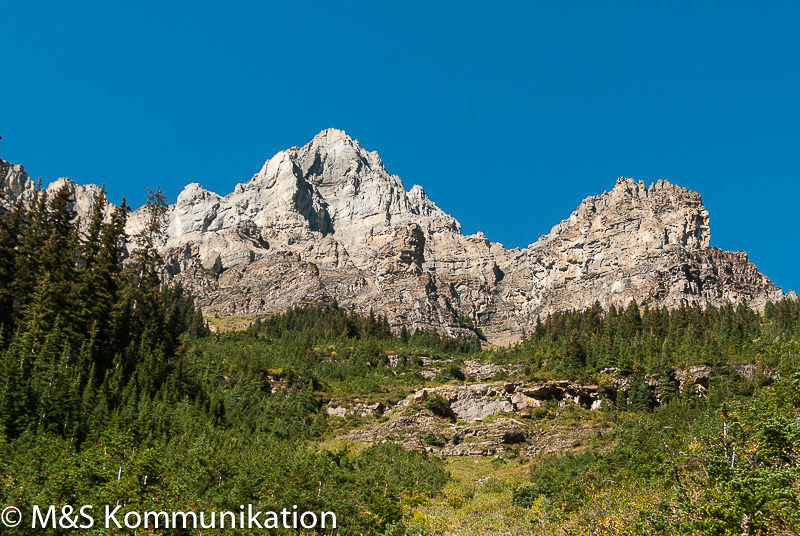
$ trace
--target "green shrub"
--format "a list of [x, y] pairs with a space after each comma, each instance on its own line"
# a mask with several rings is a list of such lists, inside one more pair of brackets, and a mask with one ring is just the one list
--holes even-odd
[[440, 370], [435, 379], [436, 382], [442, 383], [446, 383], [453, 380], [461, 381], [465, 381], [466, 377], [457, 364], [452, 364]]
[[586, 499], [587, 488], [596, 483], [597, 477], [606, 474], [606, 465], [600, 457], [592, 453], [576, 455], [569, 453], [562, 456], [553, 456], [542, 459], [539, 465], [533, 472], [531, 478], [532, 483], [518, 488], [513, 493], [513, 504], [520, 507], [529, 508], [540, 495], [554, 500], [555, 504], [563, 504], [565, 511], [573, 511], [578, 509]]
[[451, 416], [452, 412], [449, 401], [440, 395], [436, 394], [427, 398], [424, 403], [425, 407], [436, 415], [444, 417]]
[[429, 445], [439, 447], [443, 447], [446, 443], [444, 439], [436, 434], [432, 432], [428, 432], [421, 438], [425, 443]]

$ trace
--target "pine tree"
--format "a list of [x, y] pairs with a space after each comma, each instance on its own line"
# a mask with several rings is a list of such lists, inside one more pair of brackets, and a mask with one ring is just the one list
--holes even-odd
[[18, 243], [18, 252], [15, 259], [14, 277], [12, 289], [14, 294], [13, 313], [14, 318], [19, 319], [28, 305], [41, 278], [43, 270], [42, 253], [46, 239], [50, 235], [47, 196], [47, 192], [41, 189], [41, 181], [39, 181], [29, 206], [26, 210]]
[[569, 342], [567, 349], [564, 356], [564, 366], [567, 371], [577, 371], [582, 370], [586, 365], [586, 352], [578, 334], [577, 330], [573, 330]]
[[93, 326], [93, 330], [100, 330], [96, 325], [99, 321], [108, 320], [109, 308], [107, 304], [113, 300], [112, 278], [103, 273], [102, 266], [100, 262], [103, 245], [101, 241], [104, 223], [104, 215], [107, 203], [103, 187], [95, 197], [86, 233], [80, 245], [80, 259], [81, 269], [78, 275], [77, 298], [78, 317], [84, 326]]
[[29, 387], [30, 373], [30, 366], [26, 356], [30, 354], [26, 349], [27, 344], [23, 336], [22, 340], [16, 340], [0, 357], [0, 428], [4, 429], [7, 437], [12, 438], [18, 437], [29, 427], [31, 411], [34, 405], [31, 400]]
[[632, 301], [624, 311], [621, 318], [622, 324], [622, 332], [625, 337], [630, 339], [642, 332], [642, 318], [638, 306], [635, 301]]
[[[117, 320], [122, 324], [116, 326], [115, 333], [130, 340], [149, 344], [167, 340], [166, 317], [162, 299], [160, 275], [163, 262], [158, 249], [165, 239], [167, 206], [164, 194], [160, 188], [154, 192], [150, 190], [144, 208], [145, 222], [141, 231], [134, 236], [136, 247], [131, 254], [131, 263], [127, 270], [125, 288], [121, 290], [119, 305], [122, 311]], [[120, 355], [123, 359], [121, 365], [126, 372], [130, 371], [132, 354], [126, 352]]]
[[50, 234], [44, 242], [41, 252], [41, 257], [44, 279], [37, 290], [36, 303], [38, 328], [47, 330], [53, 325], [55, 317], [59, 316], [65, 333], [74, 341], [80, 333], [75, 314], [75, 291], [77, 240], [77, 225], [75, 221], [76, 214], [72, 208], [72, 192], [65, 184], [53, 197], [48, 214], [48, 227]]
[[632, 382], [628, 396], [629, 407], [634, 411], [646, 412], [652, 410], [654, 403], [653, 397], [646, 380], [643, 375], [637, 375]]
[[0, 216], [0, 348], [4, 347], [2, 342], [9, 337], [15, 330], [16, 319], [13, 313], [14, 297], [14, 283], [19, 241], [19, 237], [24, 219], [24, 204], [20, 200], [12, 210]]
[[400, 335], [400, 339], [403, 344], [408, 344], [410, 337], [409, 331], [405, 325], [403, 325], [401, 329]]
[[163, 261], [158, 250], [165, 240], [165, 231], [167, 220], [167, 213], [168, 207], [166, 203], [167, 199], [160, 187], [156, 191], [148, 190], [147, 200], [143, 208], [144, 218], [144, 224], [140, 231], [133, 237], [137, 248], [132, 253], [132, 261], [138, 272], [138, 278], [141, 284], [158, 284], [158, 277]]
[[665, 361], [663, 361], [658, 374], [658, 393], [661, 405], [666, 405], [677, 397], [678, 393], [677, 381], [673, 369], [667, 365]]

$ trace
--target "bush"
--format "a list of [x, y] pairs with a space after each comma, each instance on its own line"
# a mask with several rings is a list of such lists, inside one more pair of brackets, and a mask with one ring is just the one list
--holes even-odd
[[428, 432], [421, 438], [425, 443], [429, 445], [439, 447], [443, 447], [446, 443], [442, 437], [437, 435], [432, 432]]
[[541, 494], [536, 486], [530, 485], [525, 485], [518, 488], [513, 491], [513, 505], [522, 508], [531, 508], [537, 499]]
[[437, 375], [435, 379], [437, 382], [444, 383], [454, 380], [461, 381], [465, 381], [466, 377], [460, 368], [456, 364], [452, 364], [447, 367], [441, 370]]
[[579, 509], [587, 497], [587, 488], [601, 475], [605, 476], [607, 470], [602, 458], [594, 454], [588, 453], [577, 455], [569, 454], [544, 458], [540, 464], [533, 472], [531, 478], [532, 483], [516, 489], [513, 493], [513, 502], [517, 507], [530, 508], [540, 495], [554, 500], [557, 504], [563, 504], [565, 511], [573, 511]]
[[437, 416], [447, 417], [452, 415], [452, 411], [450, 407], [450, 402], [440, 395], [436, 394], [426, 399], [423, 405]]
[[503, 369], [498, 369], [492, 377], [491, 380], [494, 381], [505, 381], [509, 379], [509, 375], [507, 371]]

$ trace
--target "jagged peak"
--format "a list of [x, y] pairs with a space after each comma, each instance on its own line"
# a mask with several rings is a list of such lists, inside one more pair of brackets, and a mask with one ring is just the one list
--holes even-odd
[[67, 177], [60, 177], [49, 184], [45, 189], [49, 195], [53, 195], [62, 188], [66, 187], [75, 198], [74, 200], [76, 204], [87, 208], [93, 206], [96, 197], [103, 187], [93, 183], [79, 184]]
[[273, 184], [278, 176], [295, 168], [296, 164], [291, 150], [283, 150], [278, 152], [272, 157], [265, 161], [260, 170], [247, 182], [236, 186], [235, 191], [241, 191], [251, 184], [260, 185], [266, 184], [269, 185]]
[[640, 179], [637, 181], [636, 179], [622, 176], [618, 178], [614, 187], [611, 191], [612, 197], [616, 195], [631, 195], [637, 197], [647, 196], [648, 189], [644, 181]]
[[0, 212], [10, 207], [22, 196], [34, 189], [34, 184], [30, 179], [24, 167], [19, 164], [14, 164], [0, 159], [0, 191], [2, 191], [2, 195], [0, 195]]
[[[71, 179], [67, 177], [59, 177], [47, 186], [47, 190], [55, 191], [66, 185], [68, 188], [73, 189], [77, 186], [75, 182]], [[85, 186], [87, 187], [95, 186], [94, 184], [89, 184]]]
[[341, 129], [329, 128], [321, 131], [310, 141], [301, 147], [294, 146], [278, 152], [273, 156], [265, 161], [259, 172], [255, 174], [249, 182], [271, 182], [276, 175], [284, 171], [286, 166], [292, 168], [296, 167], [303, 175], [316, 174], [324, 167], [337, 163], [341, 164], [350, 161], [359, 162], [358, 166], [347, 166], [350, 170], [358, 171], [361, 166], [386, 172], [378, 153], [366, 151], [358, 142]]
[[341, 140], [347, 140], [354, 143], [356, 141], [343, 130], [331, 127], [322, 130], [313, 138], [310, 144], [325, 145], [332, 144]]
[[422, 198], [427, 198], [427, 195], [422, 186], [420, 185], [414, 184], [408, 191], [409, 194], [412, 195]]
[[[621, 192], [628, 195], [633, 195], [645, 197], [654, 192], [658, 192], [664, 190], [670, 190], [684, 194], [687, 194], [701, 198], [699, 193], [679, 185], [673, 184], [668, 179], [659, 179], [647, 186], [644, 180], [621, 176], [617, 180], [615, 185], [611, 192]], [[600, 196], [591, 197], [586, 199], [595, 199], [607, 194], [609, 192], [605, 192]]]
[[[589, 226], [596, 215], [602, 214], [604, 218], [624, 218], [629, 221], [655, 218], [659, 223], [651, 223], [654, 232], [664, 236], [663, 240], [664, 244], [679, 244], [688, 249], [709, 246], [710, 240], [709, 217], [699, 193], [661, 179], [648, 188], [643, 180], [623, 176], [618, 178], [613, 189], [597, 196], [589, 196], [584, 199], [568, 218], [555, 225], [548, 234], [542, 236], [527, 249], [534, 249], [559, 238], [565, 231], [576, 226], [581, 227]], [[668, 220], [674, 220], [671, 225], [672, 233], [666, 229]]]
[[176, 200], [176, 204], [192, 204], [197, 201], [207, 199], [211, 197], [216, 198], [220, 198], [220, 195], [205, 188], [200, 184], [196, 182], [188, 183], [179, 194]]
[[16, 164], [0, 159], [0, 185], [5, 187], [7, 182], [10, 182], [12, 178], [18, 181], [24, 182], [30, 180], [27, 172], [24, 166], [20, 164]]
[[388, 173], [382, 160], [377, 151], [369, 151], [364, 148], [357, 139], [352, 137], [342, 130], [334, 128], [330, 128], [322, 131], [318, 134], [308, 143], [302, 147], [289, 150], [292, 156], [307, 163], [301, 167], [305, 169], [320, 157], [323, 161], [328, 159], [357, 161], [368, 168], [383, 173]]
[[24, 166], [20, 164], [15, 164], [0, 158], [0, 172], [3, 175], [8, 172], [7, 170], [13, 169], [18, 170], [22, 172], [27, 176], [27, 172], [25, 170]]

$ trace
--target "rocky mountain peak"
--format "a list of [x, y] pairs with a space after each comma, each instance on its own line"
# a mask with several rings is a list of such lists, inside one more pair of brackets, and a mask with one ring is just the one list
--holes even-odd
[[[586, 308], [598, 300], [603, 306], [651, 303], [670, 306], [745, 303], [758, 308], [785, 295], [742, 254], [710, 247], [709, 215], [699, 194], [661, 179], [648, 187], [643, 181], [621, 176], [610, 191], [585, 198], [571, 215], [527, 248], [508, 250], [479, 233], [465, 237], [457, 220], [439, 208], [418, 184], [406, 191], [401, 178], [388, 172], [378, 154], [364, 149], [359, 142], [340, 130], [327, 128], [302, 147], [291, 147], [270, 157], [253, 177], [223, 197], [195, 183], [187, 185], [169, 210], [168, 239], [163, 249], [167, 274], [192, 291], [207, 314], [261, 314], [300, 304], [337, 302], [366, 314], [371, 310], [387, 315], [396, 328], [441, 330], [452, 335], [472, 334], [463, 321], [466, 316], [494, 342], [507, 342], [535, 325], [537, 319], [554, 311]], [[6, 195], [0, 203], [30, 195], [35, 188], [23, 168], [0, 161], [0, 180]], [[88, 213], [98, 188], [60, 179], [48, 189], [66, 185], [73, 190], [79, 212]], [[142, 210], [132, 213], [126, 230], [132, 235], [142, 226]]]
[[330, 145], [342, 140], [346, 140], [351, 144], [358, 143], [343, 130], [331, 127], [321, 130], [312, 140], [310, 145]]
[[[18, 200], [28, 201], [33, 198], [37, 186], [29, 177], [23, 165], [15, 165], [0, 159], [0, 190], [4, 193], [0, 198], [0, 212], [11, 209]], [[95, 204], [95, 200], [101, 189], [100, 187], [94, 184], [82, 185], [77, 184], [69, 178], [61, 177], [47, 185], [45, 189], [47, 195], [51, 197], [64, 186], [70, 191], [72, 202], [72, 208], [80, 219], [85, 223]], [[106, 208], [106, 216], [110, 215], [115, 207], [109, 204]]]
[[339, 129], [327, 129], [315, 136], [308, 144], [279, 152], [265, 163], [260, 171], [247, 183], [237, 186], [235, 194], [249, 192], [251, 199], [259, 199], [267, 206], [276, 207], [280, 205], [289, 211], [301, 214], [310, 223], [309, 228], [325, 233], [336, 233], [339, 240], [350, 246], [368, 236], [383, 235], [405, 226], [413, 219], [420, 216], [433, 220], [431, 225], [460, 230], [458, 223], [429, 200], [421, 188], [406, 192], [402, 180], [387, 171], [378, 153], [366, 151], [358, 142]]
[[218, 195], [202, 187], [199, 183], [194, 182], [186, 185], [177, 198], [176, 205], [194, 203], [198, 201], [207, 199], [210, 197], [219, 197]]
[[3, 194], [0, 198], [0, 209], [7, 209], [14, 205], [19, 198], [24, 198], [32, 194], [34, 187], [34, 183], [30, 180], [26, 171], [22, 165], [10, 163], [0, 159], [0, 190]]
[[620, 177], [611, 191], [584, 199], [570, 217], [553, 227], [550, 233], [529, 247], [536, 249], [555, 240], [564, 240], [569, 233], [576, 233], [591, 242], [593, 238], [602, 242], [604, 247], [609, 247], [609, 241], [620, 241], [619, 246], [626, 245], [625, 249], [635, 250], [640, 247], [655, 252], [668, 248], [680, 247], [688, 250], [709, 247], [710, 243], [709, 215], [702, 202], [700, 194], [660, 179], [648, 188], [642, 180]]
[[293, 158], [299, 165], [304, 175], [319, 182], [325, 182], [331, 179], [352, 179], [361, 175], [365, 175], [369, 178], [380, 178], [384, 174], [388, 175], [377, 152], [368, 152], [354, 139], [341, 130], [331, 128], [322, 131], [303, 147], [290, 149]]

